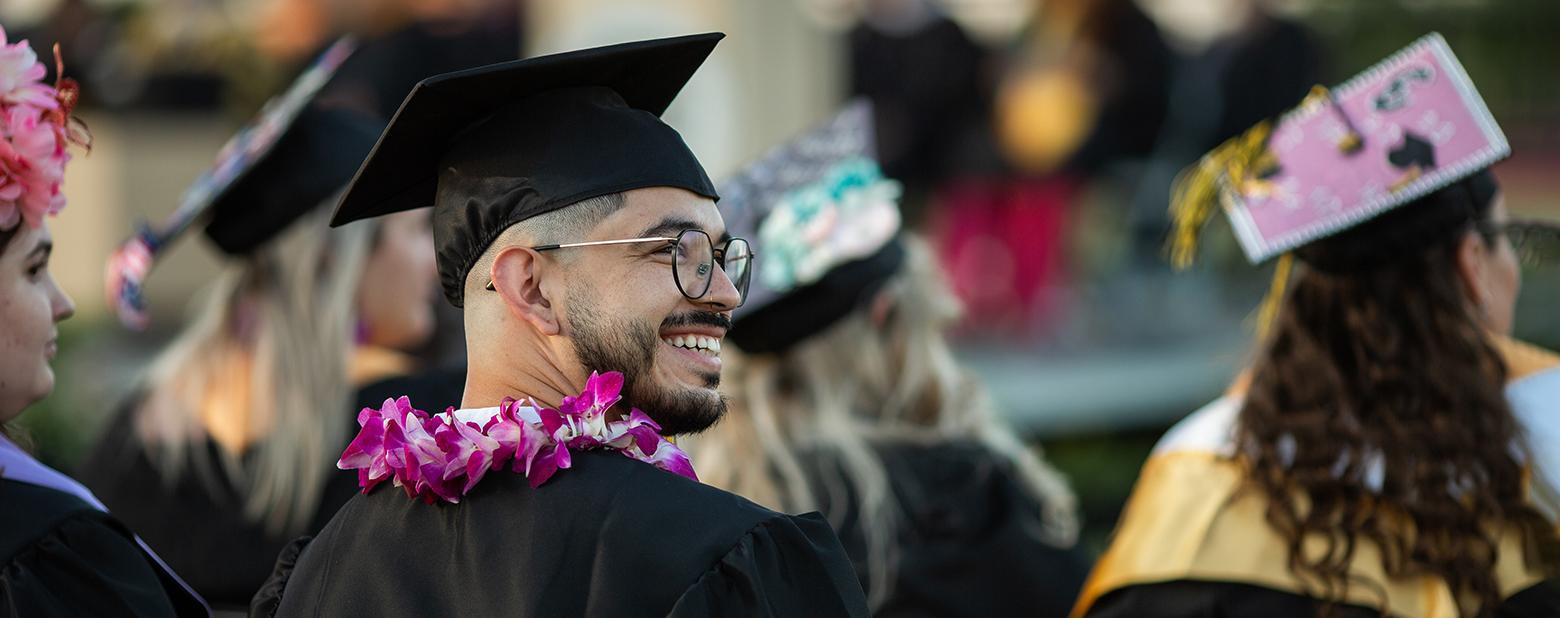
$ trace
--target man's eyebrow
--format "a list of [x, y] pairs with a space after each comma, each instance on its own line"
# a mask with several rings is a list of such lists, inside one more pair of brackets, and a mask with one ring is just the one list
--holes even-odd
[[[640, 237], [661, 236], [674, 237], [683, 231], [690, 229], [703, 230], [703, 225], [690, 219], [674, 216], [669, 216], [645, 229], [640, 233]], [[729, 237], [729, 233], [722, 232], [722, 239]]]

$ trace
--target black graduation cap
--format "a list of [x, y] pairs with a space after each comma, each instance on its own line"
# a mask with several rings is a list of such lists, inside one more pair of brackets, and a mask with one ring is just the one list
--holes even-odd
[[349, 37], [332, 45], [281, 94], [268, 101], [260, 113], [227, 141], [213, 162], [186, 190], [176, 211], [156, 227], [146, 223], [111, 256], [106, 272], [109, 297], [123, 323], [135, 329], [147, 324], [141, 285], [160, 254], [187, 231], [199, 225], [220, 252], [239, 257], [254, 251], [341, 189], [368, 153], [384, 122], [357, 111], [320, 108], [314, 99], [356, 47]]
[[220, 250], [229, 255], [247, 255], [260, 247], [343, 188], [370, 150], [385, 124], [363, 113], [343, 108], [308, 107], [298, 116], [275, 146], [220, 194], [213, 197], [204, 233]]
[[621, 44], [508, 62], [430, 77], [420, 82], [406, 98], [336, 210], [332, 226], [405, 210], [436, 205], [432, 223], [443, 291], [452, 304], [461, 307], [466, 274], [500, 232], [518, 222], [592, 197], [652, 186], [679, 187], [714, 200], [716, 189], [678, 133], [659, 118], [724, 34], [712, 33]]
[[744, 305], [736, 310], [729, 339], [748, 353], [778, 353], [831, 326], [873, 296], [900, 270], [905, 258], [898, 201], [902, 190], [896, 181], [884, 177], [875, 156], [872, 107], [864, 99], [849, 103], [829, 121], [782, 144], [721, 183], [722, 209], [730, 233], [754, 242], [756, 272]]

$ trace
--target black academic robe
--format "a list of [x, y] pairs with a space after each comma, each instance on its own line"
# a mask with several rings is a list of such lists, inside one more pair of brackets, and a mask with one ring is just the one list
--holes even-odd
[[251, 616], [605, 616], [867, 616], [865, 599], [837, 537], [820, 515], [787, 516], [770, 511], [742, 498], [605, 450], [575, 453], [572, 465], [535, 490], [523, 476], [505, 471], [490, 473], [458, 504], [426, 504], [387, 484], [351, 500], [318, 536], [283, 553], [275, 573], [253, 602]]
[[153, 616], [205, 616], [206, 609], [154, 563], [137, 544], [132, 533], [114, 518], [73, 495], [49, 488], [8, 479], [0, 479], [0, 566], [0, 617]]
[[[243, 610], [268, 577], [278, 555], [298, 534], [270, 532], [261, 524], [244, 516], [242, 491], [226, 477], [202, 478], [187, 467], [184, 475], [170, 483], [159, 470], [152, 455], [133, 429], [133, 412], [142, 399], [135, 395], [118, 411], [76, 476], [119, 518], [135, 530], [159, 555], [216, 609]], [[350, 436], [357, 434], [356, 413], [363, 407], [379, 407], [386, 398], [408, 393], [417, 401], [458, 403], [464, 383], [464, 369], [390, 378], [364, 387], [357, 394], [355, 405], [342, 412], [341, 422], [351, 426]], [[340, 507], [359, 492], [355, 471], [331, 470], [313, 518], [305, 533], [320, 531]], [[219, 445], [209, 439], [193, 446], [212, 462], [220, 461]]]
[[[1235, 582], [1175, 580], [1166, 582], [1128, 586], [1112, 591], [1101, 597], [1086, 614], [1091, 618], [1204, 618], [1250, 616], [1309, 618], [1324, 616], [1336, 618], [1375, 618], [1383, 615], [1380, 610], [1360, 606], [1333, 603], [1330, 608], [1323, 602], [1311, 597], [1266, 587]], [[1506, 598], [1497, 609], [1497, 618], [1535, 618], [1560, 616], [1560, 586], [1545, 580]]]
[[[991, 617], [1010, 616], [1066, 616], [1088, 573], [1088, 560], [1075, 549], [1058, 547], [1043, 536], [1042, 502], [1020, 482], [1009, 461], [978, 444], [963, 441], [928, 444], [885, 442], [873, 446], [882, 461], [902, 519], [894, 537], [895, 567], [889, 592], [875, 612], [879, 618], [891, 616]], [[867, 542], [859, 525], [851, 489], [835, 498], [829, 490], [820, 492], [820, 509], [840, 524], [839, 534], [866, 590], [870, 591]], [[803, 458], [816, 487], [838, 486], [844, 473], [822, 456]]]

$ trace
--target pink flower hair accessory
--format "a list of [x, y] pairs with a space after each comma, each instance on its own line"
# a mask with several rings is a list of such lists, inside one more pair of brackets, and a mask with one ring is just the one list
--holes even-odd
[[[43, 83], [46, 70], [27, 41], [10, 44], [4, 30], [0, 27], [0, 230], [9, 230], [24, 222], [35, 228], [41, 226], [45, 216], [56, 214], [66, 205], [60, 188], [64, 174], [64, 167], [71, 157], [66, 149], [69, 143], [87, 147], [91, 139], [83, 125], [71, 116], [80, 92], [74, 80], [59, 78], [53, 87]], [[57, 45], [54, 49], [58, 74], [64, 71]]]
[[659, 434], [660, 427], [642, 411], [631, 408], [627, 416], [612, 420], [608, 412], [620, 401], [624, 378], [619, 372], [592, 373], [582, 394], [566, 398], [555, 410], [506, 398], [496, 413], [482, 424], [461, 418], [453, 408], [434, 416], [413, 407], [408, 398], [387, 399], [380, 409], [366, 408], [359, 413], [360, 434], [349, 444], [336, 465], [343, 470], [357, 470], [364, 494], [386, 480], [430, 504], [438, 500], [457, 504], [487, 473], [506, 467], [526, 477], [533, 488], [541, 486], [559, 471], [572, 467], [571, 451], [610, 450], [693, 480], [698, 480], [686, 453]]

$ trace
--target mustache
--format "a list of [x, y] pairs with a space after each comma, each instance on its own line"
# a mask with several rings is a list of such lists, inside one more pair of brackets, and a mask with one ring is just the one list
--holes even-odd
[[670, 316], [665, 319], [661, 325], [662, 329], [684, 326], [712, 326], [728, 330], [732, 328], [732, 320], [725, 314], [710, 312], [689, 312]]

